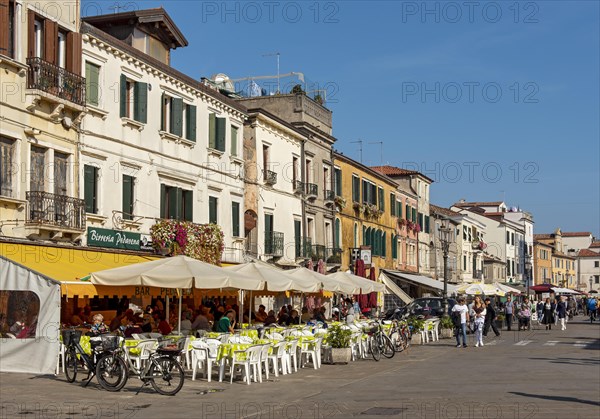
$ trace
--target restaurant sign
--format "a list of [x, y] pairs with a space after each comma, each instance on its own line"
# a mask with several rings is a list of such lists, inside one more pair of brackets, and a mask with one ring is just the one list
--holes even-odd
[[91, 246], [109, 248], [126, 250], [143, 251], [151, 251], [153, 250], [150, 236], [137, 233], [92, 227], [88, 227], [87, 234], [87, 245]]

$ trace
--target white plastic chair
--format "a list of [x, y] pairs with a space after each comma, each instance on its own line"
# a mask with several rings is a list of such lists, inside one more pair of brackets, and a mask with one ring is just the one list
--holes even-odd
[[158, 333], [148, 333], [147, 335], [149, 339], [160, 339], [164, 336], [162, 334]]
[[[289, 359], [288, 355], [286, 351], [287, 343], [285, 342], [280, 342], [273, 347], [273, 353], [270, 355], [268, 355], [268, 361], [270, 360], [272, 365], [275, 376], [278, 377], [279, 375], [279, 366], [281, 366], [282, 375], [286, 375], [289, 371], [291, 373], [289, 366]], [[267, 372], [269, 368], [269, 363], [267, 361]], [[268, 380], [268, 374], [267, 377]]]
[[186, 369], [190, 369], [191, 365], [191, 356], [189, 349], [191, 340], [191, 336], [187, 336], [183, 344], [181, 353], [180, 354], [180, 358], [183, 357], [185, 358], [185, 367]]
[[275, 340], [280, 340], [278, 341], [284, 340], [284, 336], [282, 334], [275, 332], [265, 335], [270, 339]]
[[288, 359], [287, 361], [288, 363], [289, 368], [288, 369], [291, 374], [292, 370], [292, 360], [293, 362], [294, 372], [298, 372], [298, 347], [299, 341], [296, 339], [289, 341], [289, 346], [286, 351]]
[[208, 382], [211, 382], [212, 370], [213, 364], [218, 364], [217, 357], [218, 347], [220, 343], [218, 340], [216, 345], [201, 341], [194, 341], [192, 344], [192, 380], [195, 380], [197, 369], [202, 366], [204, 369], [204, 373]]
[[271, 346], [270, 344], [263, 344], [261, 348], [260, 357], [260, 364], [259, 368], [261, 372], [264, 365], [266, 379], [268, 380], [269, 378], [269, 350]]
[[245, 378], [245, 380], [249, 386], [251, 382], [251, 376], [250, 369], [252, 366], [254, 379], [255, 382], [262, 381], [262, 375], [260, 369], [260, 354], [261, 356], [262, 345], [259, 345], [250, 347], [245, 350], [238, 350], [233, 352], [230, 364], [230, 383], [234, 382], [233, 381], [235, 366], [240, 366], [244, 368]]
[[431, 337], [431, 341], [434, 342], [439, 340], [439, 331], [438, 333], [440, 321], [441, 320], [437, 319], [436, 320], [432, 320], [429, 325], [427, 332], [430, 336]]
[[[157, 345], [157, 341], [153, 340], [147, 340], [139, 343], [136, 346], [127, 348], [130, 352], [130, 357], [135, 364], [137, 369], [141, 370], [144, 362], [148, 360], [150, 356], [154, 351]], [[135, 349], [140, 352], [137, 354], [131, 354], [131, 349]]]
[[301, 367], [304, 367], [305, 363], [307, 363], [310, 356], [310, 358], [314, 368], [315, 369], [319, 368], [318, 367], [317, 346], [318, 338], [317, 341], [311, 342], [306, 341], [301, 343], [300, 358]]
[[59, 341], [59, 350], [56, 369], [56, 375], [58, 375], [60, 370], [60, 372], [64, 372], [65, 366], [65, 347], [63, 343]]

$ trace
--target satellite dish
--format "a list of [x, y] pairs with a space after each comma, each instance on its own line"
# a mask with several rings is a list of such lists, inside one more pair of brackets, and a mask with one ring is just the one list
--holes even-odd
[[230, 78], [226, 74], [220, 73], [217, 74], [212, 76], [211, 79], [219, 88], [226, 90], [230, 92], [235, 92], [235, 88], [233, 83]]

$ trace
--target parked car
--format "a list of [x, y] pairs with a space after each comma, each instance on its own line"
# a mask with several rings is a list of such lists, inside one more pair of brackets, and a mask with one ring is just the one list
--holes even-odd
[[[405, 307], [403, 311], [403, 315], [409, 315], [431, 317], [431, 316], [440, 317], [443, 315], [443, 298], [435, 297], [425, 297], [416, 299]], [[456, 303], [456, 299], [448, 298], [448, 313], [449, 315], [452, 308]]]

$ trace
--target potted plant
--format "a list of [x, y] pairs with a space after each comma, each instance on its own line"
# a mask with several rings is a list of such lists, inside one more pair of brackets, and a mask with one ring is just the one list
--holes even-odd
[[341, 211], [345, 209], [347, 204], [346, 199], [340, 196], [335, 196], [334, 200], [334, 204], [335, 204], [339, 211]]
[[411, 339], [413, 344], [421, 344], [422, 340], [420, 332], [422, 332], [424, 328], [425, 321], [414, 316], [410, 316], [408, 319], [408, 323], [412, 328], [412, 337]]
[[333, 325], [328, 328], [327, 339], [328, 344], [331, 346], [331, 361], [333, 364], [338, 363], [348, 363], [351, 361], [352, 353], [350, 346], [352, 331], [344, 328], [340, 325]]
[[444, 338], [452, 338], [453, 334], [454, 325], [451, 317], [447, 315], [445, 315], [441, 318], [440, 322], [441, 332], [441, 337]]

